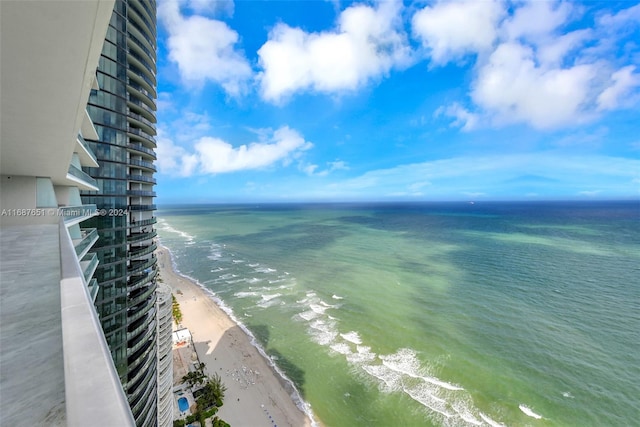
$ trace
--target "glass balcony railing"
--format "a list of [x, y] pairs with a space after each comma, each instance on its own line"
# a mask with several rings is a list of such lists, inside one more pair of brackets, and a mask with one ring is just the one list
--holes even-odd
[[70, 224], [69, 223], [79, 219], [84, 220], [96, 215], [98, 212], [95, 204], [89, 204], [85, 205], [58, 207], [58, 215], [63, 217], [66, 224]]
[[97, 187], [97, 181], [93, 178], [75, 166], [70, 164], [69, 166], [68, 173], [69, 174], [73, 176], [94, 187]]
[[148, 91], [154, 93], [154, 88], [155, 86], [153, 82], [152, 82], [141, 73], [135, 69], [129, 68], [127, 71], [127, 76], [129, 80], [134, 82], [143, 87]]
[[149, 211], [156, 210], [157, 208], [155, 204], [150, 204], [152, 205], [129, 205], [129, 209], [132, 210], [138, 210]]
[[77, 138], [80, 143], [85, 149], [90, 157], [97, 163], [97, 158], [88, 144], [81, 134], [77, 134]]
[[154, 291], [155, 293], [155, 287], [151, 286], [150, 285], [149, 289], [144, 292], [136, 297], [133, 298], [129, 300], [128, 301], [129, 304], [134, 304], [134, 305], [146, 300]]
[[154, 177], [140, 174], [128, 174], [130, 175], [126, 175], [126, 179], [133, 181], [149, 183], [156, 184], [157, 181]]
[[127, 132], [131, 133], [153, 143], [155, 147], [156, 141], [155, 137], [152, 136], [145, 132], [141, 129], [132, 126], [128, 126]]
[[[141, 337], [137, 339], [138, 341], [133, 347], [127, 348], [127, 353], [128, 357], [130, 357], [136, 353], [136, 352], [145, 347], [145, 345], [148, 345], [152, 343], [150, 340], [143, 338], [147, 338], [156, 333], [155, 328], [150, 328], [150, 330]], [[134, 357], [137, 358], [139, 357]]]
[[155, 243], [153, 244], [144, 246], [137, 248], [139, 247], [132, 247], [128, 254], [129, 259], [130, 258], [134, 258], [146, 255], [150, 253], [152, 253], [157, 249], [157, 245]]
[[156, 171], [156, 167], [153, 162], [146, 161], [142, 160], [129, 159], [128, 164], [132, 166], [135, 166], [144, 168], [152, 170], [155, 172]]
[[84, 277], [86, 282], [89, 283], [91, 278], [95, 271], [99, 262], [96, 253], [91, 253], [86, 255], [80, 262]]
[[136, 120], [144, 125], [145, 125], [152, 129], [154, 134], [155, 134], [155, 124], [146, 118], [139, 114], [129, 111], [128, 116], [126, 116], [130, 119]]
[[[127, 291], [130, 292], [140, 288], [153, 280], [157, 274], [157, 270], [153, 270], [150, 274], [142, 275], [132, 276], [127, 284]], [[135, 319], [130, 321], [133, 322]]]
[[156, 197], [156, 192], [152, 191], [138, 190], [127, 190], [127, 195], [131, 196], [148, 197]]
[[155, 91], [150, 91], [141, 86], [140, 84], [133, 80], [129, 78], [128, 80], [127, 78], [127, 84], [128, 88], [135, 90], [149, 99], [149, 101], [155, 104], [155, 98], [156, 96]]
[[88, 287], [91, 298], [92, 301], [95, 302], [99, 288], [98, 281], [94, 278], [89, 282]]
[[142, 80], [152, 88], [156, 86], [156, 84], [153, 80], [149, 78], [143, 73], [135, 68], [128, 67], [127, 71], [128, 73], [132, 73], [131, 77], [136, 78], [136, 77]]
[[144, 220], [135, 220], [135, 218], [132, 218], [132, 219], [128, 226], [129, 228], [136, 227], [140, 227], [154, 224], [158, 221], [156, 217]]
[[79, 257], [98, 240], [98, 231], [94, 228], [89, 229], [81, 229], [81, 239], [74, 241], [76, 253]]
[[[151, 259], [142, 261], [132, 261], [127, 270], [128, 275], [135, 275], [135, 274], [152, 267], [156, 262], [156, 258], [152, 257]], [[136, 304], [131, 304], [134, 305]]]
[[156, 153], [154, 150], [143, 146], [142, 144], [138, 144], [130, 143], [126, 146], [130, 149], [146, 154], [151, 155], [154, 160], [157, 158]]
[[129, 331], [128, 329], [127, 334], [127, 338], [128, 340], [133, 338], [137, 336], [141, 331], [149, 327], [149, 324], [154, 321], [155, 317], [156, 316], [148, 315], [147, 318], [143, 318], [138, 321], [136, 326], [133, 330]]
[[[135, 48], [130, 48], [127, 52], [130, 57], [129, 60], [133, 59], [139, 63], [138, 67], [144, 73], [146, 69], [148, 72], [147, 77], [151, 76], [155, 73], [156, 69], [155, 67], [155, 63], [151, 64], [149, 62], [150, 58], [146, 55], [141, 55], [135, 51]], [[135, 46], [139, 47], [138, 45]]]

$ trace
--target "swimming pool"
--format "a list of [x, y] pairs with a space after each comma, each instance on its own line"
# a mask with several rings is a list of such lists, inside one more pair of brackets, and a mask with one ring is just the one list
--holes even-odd
[[179, 411], [183, 412], [187, 411], [189, 408], [189, 406], [188, 401], [186, 397], [180, 397], [178, 400]]

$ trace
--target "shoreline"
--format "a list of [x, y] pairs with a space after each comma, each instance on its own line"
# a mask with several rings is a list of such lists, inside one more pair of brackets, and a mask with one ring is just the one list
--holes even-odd
[[183, 318], [181, 325], [190, 330], [200, 361], [205, 363], [205, 374], [218, 373], [227, 389], [223, 405], [217, 415], [233, 426], [309, 427], [321, 425], [314, 418], [308, 405], [301, 397], [295, 386], [271, 360], [243, 324], [236, 320], [229, 308], [210, 291], [193, 279], [180, 273], [177, 269], [170, 249], [160, 243], [157, 251], [159, 271], [163, 282], [170, 287], [180, 306]]

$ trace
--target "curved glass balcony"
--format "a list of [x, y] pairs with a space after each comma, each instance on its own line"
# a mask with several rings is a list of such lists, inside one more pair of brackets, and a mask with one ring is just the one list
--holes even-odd
[[128, 149], [135, 151], [140, 154], [145, 155], [149, 155], [155, 160], [157, 157], [155, 151], [140, 144], [129, 143], [127, 146]]
[[128, 174], [125, 178], [131, 181], [142, 182], [147, 183], [156, 184], [157, 181], [154, 177], [140, 174]]
[[135, 220], [135, 218], [132, 218], [131, 222], [128, 224], [128, 228], [139, 227], [150, 225], [157, 223], [157, 219], [156, 217], [144, 220]]
[[143, 286], [150, 282], [154, 279], [157, 274], [157, 270], [153, 270], [150, 274], [144, 275], [136, 275], [131, 277], [127, 285], [127, 291], [130, 292]]
[[129, 205], [129, 209], [132, 210], [139, 210], [148, 211], [157, 210], [157, 208], [155, 204], [150, 204], [152, 205]]
[[128, 258], [133, 258], [143, 256], [153, 252], [157, 249], [157, 245], [154, 243], [150, 245], [146, 245], [139, 247], [132, 247], [129, 252], [128, 256], [130, 257]]

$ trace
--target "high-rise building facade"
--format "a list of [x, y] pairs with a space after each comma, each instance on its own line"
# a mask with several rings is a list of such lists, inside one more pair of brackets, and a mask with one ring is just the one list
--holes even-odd
[[99, 288], [93, 277], [99, 259], [89, 249], [98, 242], [98, 232], [88, 223], [99, 214], [95, 205], [81, 201], [80, 190], [97, 191], [98, 182], [82, 171], [83, 167], [96, 168], [99, 163], [85, 139], [99, 137], [86, 110], [90, 92], [98, 88], [96, 68], [114, 4], [114, 0], [95, 0], [80, 2], [56, 1], [0, 1], [1, 84], [0, 145], [0, 335], [0, 425], [80, 426], [89, 424], [133, 426], [135, 422], [124, 393], [95, 310], [94, 301]]
[[113, 360], [138, 426], [158, 426], [158, 397], [162, 390], [158, 390], [158, 317], [156, 299], [155, 215], [154, 192], [156, 116], [156, 5], [154, 0], [116, 0], [98, 66], [97, 79], [100, 89], [92, 92], [89, 99], [88, 112], [95, 125], [98, 137], [87, 142], [96, 155], [99, 168], [84, 168], [96, 180], [99, 191], [83, 191], [82, 202], [96, 204], [98, 211], [108, 213], [89, 220], [90, 226], [97, 228], [100, 238], [92, 250], [100, 262], [95, 274], [99, 287], [96, 302], [96, 307]]
[[172, 322], [173, 318], [171, 289], [165, 284], [159, 284], [157, 294], [158, 332], [158, 426], [172, 426], [173, 422], [173, 408], [174, 404], [173, 391], [173, 374], [172, 335]]

